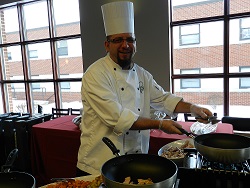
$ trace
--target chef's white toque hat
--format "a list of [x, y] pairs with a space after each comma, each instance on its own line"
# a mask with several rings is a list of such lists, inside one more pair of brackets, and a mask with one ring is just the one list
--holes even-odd
[[105, 4], [101, 6], [106, 36], [123, 33], [134, 33], [134, 14], [133, 3], [131, 2], [124, 1], [120, 1], [118, 2], [113, 2]]

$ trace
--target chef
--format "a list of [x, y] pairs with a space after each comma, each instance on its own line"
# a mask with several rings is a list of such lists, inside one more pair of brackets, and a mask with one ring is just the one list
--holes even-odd
[[176, 122], [168, 119], [158, 120], [150, 118], [150, 107], [163, 112], [175, 118], [178, 113], [186, 113], [190, 112], [205, 119], [213, 113], [205, 108], [186, 102], [180, 97], [174, 95], [164, 90], [161, 86], [157, 84], [152, 75], [146, 70], [134, 62], [133, 58], [136, 52], [136, 38], [134, 30], [134, 10], [132, 2], [122, 1], [118, 1], [105, 4], [101, 7], [106, 36], [104, 46], [107, 54], [93, 63], [86, 71], [82, 79], [82, 87], [81, 92], [84, 109], [81, 124], [81, 143], [78, 154], [77, 171], [76, 176], [82, 176], [90, 174], [100, 174], [100, 170], [103, 164], [114, 156], [110, 149], [102, 142], [102, 137], [108, 137], [120, 151], [121, 155], [136, 153], [147, 153], [149, 148], [150, 129], [160, 129], [167, 134], [183, 134], [176, 128], [181, 126]]

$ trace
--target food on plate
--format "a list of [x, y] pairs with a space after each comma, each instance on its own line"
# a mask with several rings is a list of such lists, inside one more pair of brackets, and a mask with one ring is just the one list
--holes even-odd
[[138, 183], [134, 183], [131, 179], [131, 177], [126, 177], [123, 183], [126, 184], [135, 184], [142, 185], [153, 184], [153, 182], [150, 178], [146, 179], [137, 179]]
[[189, 148], [194, 148], [194, 145], [192, 143], [191, 144], [189, 140], [186, 140], [180, 147], [180, 149]]
[[97, 188], [101, 185], [102, 181], [102, 177], [101, 176], [97, 176], [94, 180], [91, 181], [87, 181], [78, 179], [73, 179], [65, 181], [58, 182], [47, 185], [46, 188]]
[[194, 145], [192, 143], [191, 144], [189, 140], [187, 140], [179, 147], [175, 147], [171, 146], [168, 148], [164, 149], [161, 155], [162, 157], [169, 158], [183, 158], [185, 155], [184, 150], [183, 152], [184, 148], [194, 148]]

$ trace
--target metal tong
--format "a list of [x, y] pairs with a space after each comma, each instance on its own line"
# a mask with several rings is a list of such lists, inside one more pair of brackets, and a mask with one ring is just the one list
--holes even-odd
[[206, 120], [213, 125], [214, 124], [215, 124], [221, 121], [222, 120], [217, 119], [217, 116], [208, 116], [207, 119], [202, 118], [201, 116], [199, 116], [195, 117], [196, 120], [201, 119]]
[[183, 134], [185, 134], [189, 137], [193, 139], [196, 137], [195, 135], [191, 133], [186, 131], [185, 129], [177, 127]]

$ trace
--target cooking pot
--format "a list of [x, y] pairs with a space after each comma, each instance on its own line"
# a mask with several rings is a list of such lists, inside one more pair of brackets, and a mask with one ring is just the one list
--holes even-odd
[[35, 184], [36, 184], [35, 178], [31, 175], [27, 173], [23, 172], [14, 171], [10, 171], [16, 158], [18, 153], [18, 149], [15, 149], [11, 151], [6, 161], [5, 165], [2, 166], [0, 176], [0, 187], [13, 188], [35, 188]]
[[[101, 169], [102, 178], [106, 187], [111, 188], [115, 187], [116, 188], [138, 187], [138, 188], [142, 187], [151, 188], [172, 188], [176, 180], [177, 176], [177, 172], [178, 170], [176, 164], [170, 160], [156, 155], [144, 154], [131, 154], [120, 156], [119, 151], [113, 143], [107, 137], [103, 137], [103, 141], [112, 151], [117, 157], [111, 159], [104, 163]], [[125, 184], [123, 183], [126, 177], [131, 177], [132, 182], [137, 182], [137, 179], [147, 179], [149, 178], [155, 183], [146, 185], [130, 184]]]
[[212, 162], [218, 162], [226, 164], [239, 163], [243, 162], [249, 159], [250, 159], [250, 137], [242, 136], [242, 135], [223, 133], [212, 133], [200, 135], [196, 136], [191, 133], [187, 132], [185, 129], [179, 128], [178, 128], [181, 132], [194, 139], [194, 145], [198, 152], [208, 160]]

